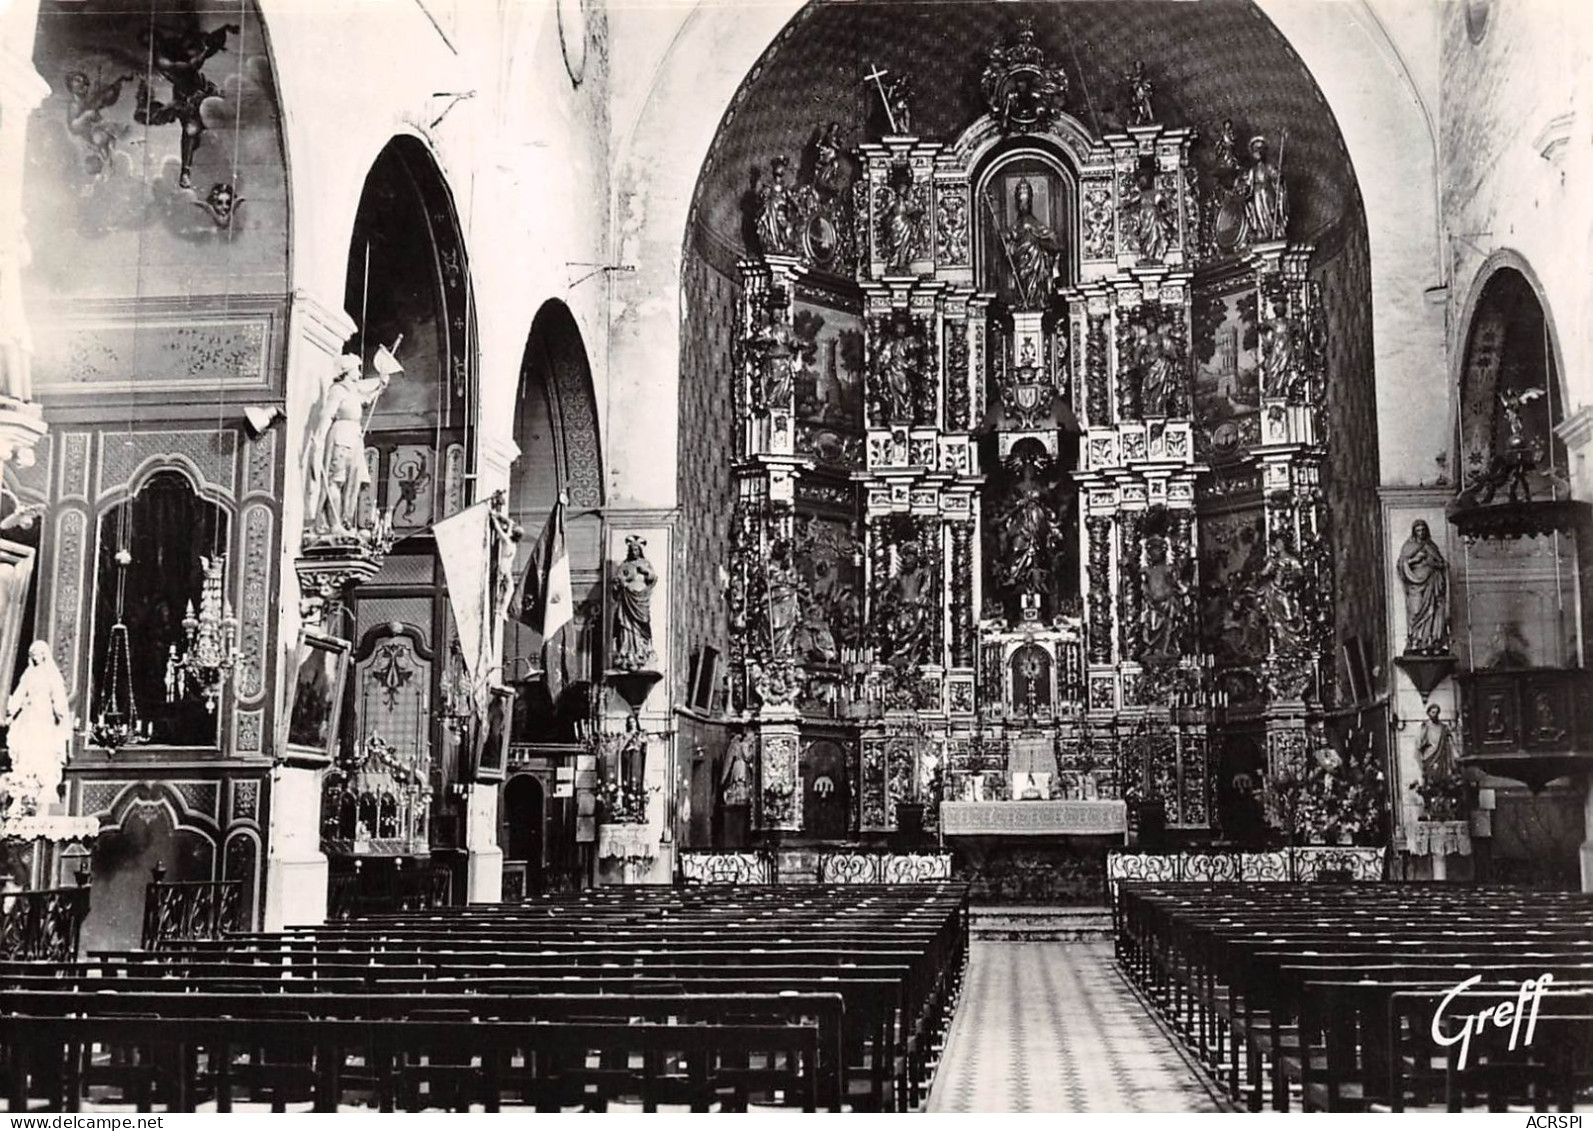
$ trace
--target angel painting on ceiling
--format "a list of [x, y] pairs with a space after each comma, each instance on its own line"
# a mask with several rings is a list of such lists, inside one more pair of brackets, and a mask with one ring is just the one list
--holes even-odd
[[[147, 1], [40, 18], [34, 62], [54, 93], [34, 111], [27, 135], [26, 213], [31, 229], [51, 232], [55, 243], [35, 242], [34, 279], [56, 290], [81, 291], [85, 248], [69, 235], [94, 240], [161, 227], [203, 256], [221, 240], [274, 223], [283, 215], [285, 190], [274, 82], [258, 20], [249, 4], [224, 17], [207, 12], [194, 0]], [[160, 258], [191, 286], [197, 261], [180, 252]], [[110, 288], [112, 280], [101, 275], [95, 285]]]
[[181, 128], [179, 188], [190, 189], [193, 160], [207, 129], [204, 112], [205, 100], [221, 96], [221, 90], [203, 72], [206, 61], [226, 49], [228, 35], [240, 34], [240, 25], [228, 23], [204, 32], [195, 19], [178, 26], [155, 30], [152, 37], [151, 69], [169, 84], [169, 97], [163, 101], [155, 97], [147, 80], [140, 80], [135, 121], [152, 126], [178, 124]]

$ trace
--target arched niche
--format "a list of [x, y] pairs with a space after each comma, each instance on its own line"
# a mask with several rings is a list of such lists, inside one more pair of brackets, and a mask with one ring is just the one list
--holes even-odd
[[452, 194], [431, 154], [419, 139], [402, 135], [389, 141], [368, 172], [350, 240], [343, 302], [357, 327], [348, 349], [370, 362], [379, 347], [394, 347], [402, 369], [370, 411], [366, 445], [372, 482], [368, 506], [390, 511], [398, 535], [422, 532], [469, 501], [471, 406], [474, 402], [476, 348], [468, 262]]
[[1458, 462], [1457, 493], [1446, 513], [1459, 535], [1459, 552], [1451, 563], [1453, 650], [1459, 658], [1463, 721], [1460, 757], [1472, 766], [1539, 790], [1552, 781], [1585, 769], [1587, 736], [1593, 724], [1593, 689], [1586, 666], [1589, 614], [1585, 570], [1590, 509], [1587, 501], [1571, 499], [1565, 445], [1558, 432], [1564, 413], [1559, 357], [1551, 318], [1526, 264], [1501, 258], [1479, 283], [1465, 331], [1454, 436]]
[[537, 310], [524, 351], [514, 405], [513, 439], [520, 452], [510, 471], [509, 513], [525, 528], [517, 568], [524, 570], [561, 494], [565, 499], [564, 524], [576, 618], [547, 642], [531, 626], [511, 621], [505, 633], [504, 669], [507, 678], [520, 684], [514, 741], [560, 742], [568, 740], [558, 706], [575, 684], [592, 678], [595, 651], [586, 608], [600, 599], [603, 472], [598, 433], [596, 401], [586, 347], [573, 314], [563, 302], [549, 299]]
[[1553, 432], [1564, 416], [1564, 398], [1558, 349], [1542, 299], [1523, 263], [1498, 262], [1480, 283], [1472, 303], [1461, 357], [1460, 388], [1455, 449], [1459, 463], [1456, 479], [1463, 489], [1471, 488], [1488, 475], [1492, 455], [1512, 446], [1513, 430], [1519, 424], [1518, 440], [1544, 453], [1537, 472], [1539, 498], [1555, 485], [1548, 481], [1568, 469], [1564, 443]]
[[[115, 705], [124, 716], [135, 711], [139, 723], [148, 728], [142, 739], [152, 745], [218, 749], [218, 730], [225, 711], [216, 703], [207, 703], [198, 679], [179, 679], [169, 663], [189, 646], [185, 617], [203, 613], [207, 571], [219, 558], [223, 616], [230, 613], [235, 572], [230, 571], [232, 511], [213, 491], [197, 488], [187, 467], [156, 464], [136, 481], [129, 491], [105, 501], [99, 515], [88, 719]], [[111, 656], [113, 629], [119, 619], [125, 626], [126, 655]], [[219, 702], [232, 700], [224, 685]]]

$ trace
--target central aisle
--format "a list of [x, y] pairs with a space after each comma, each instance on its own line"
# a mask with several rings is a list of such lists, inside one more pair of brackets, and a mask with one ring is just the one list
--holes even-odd
[[1115, 967], [1111, 943], [995, 942], [973, 942], [966, 981], [927, 1107], [930, 1112], [1208, 1112], [1225, 1110], [1130, 990]]

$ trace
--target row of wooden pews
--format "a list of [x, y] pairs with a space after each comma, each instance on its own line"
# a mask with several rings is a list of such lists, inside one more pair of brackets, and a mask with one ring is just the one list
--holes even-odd
[[912, 1110], [923, 1104], [967, 960], [967, 892], [961, 884], [933, 883], [883, 887], [609, 888], [512, 904], [433, 909], [272, 933], [168, 943], [158, 950], [99, 953], [71, 963], [0, 962], [0, 1064], [10, 1110], [86, 1110], [121, 1105], [146, 1110], [234, 1110], [239, 1103], [321, 1110], [606, 1110], [614, 1106], [736, 1111], [767, 1105], [812, 1110]]
[[1508, 1108], [1580, 1110], [1593, 1099], [1593, 895], [1417, 884], [1310, 885], [1125, 883], [1115, 901], [1117, 958], [1126, 975], [1236, 1100], [1251, 1109], [1340, 1111]]

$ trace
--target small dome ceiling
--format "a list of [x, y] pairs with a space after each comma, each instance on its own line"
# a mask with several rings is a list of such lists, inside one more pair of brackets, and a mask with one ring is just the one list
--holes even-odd
[[1123, 128], [1128, 107], [1126, 75], [1141, 61], [1155, 89], [1153, 100], [1158, 122], [1199, 130], [1194, 160], [1201, 168], [1211, 162], [1210, 142], [1230, 118], [1241, 143], [1258, 133], [1267, 137], [1274, 159], [1281, 150], [1292, 210], [1291, 233], [1295, 239], [1318, 239], [1359, 205], [1350, 161], [1331, 111], [1303, 62], [1251, 0], [1005, 0], [815, 0], [796, 15], [745, 80], [723, 121], [698, 184], [692, 236], [699, 250], [725, 266], [744, 251], [744, 207], [754, 171], [782, 153], [798, 161], [819, 126], [835, 120], [850, 146], [877, 136], [878, 96], [864, 78], [874, 66], [913, 79], [915, 134], [949, 142], [986, 111], [978, 81], [989, 49], [1007, 41], [1025, 19], [1032, 23], [1038, 44], [1069, 79], [1067, 110], [1095, 134]]

